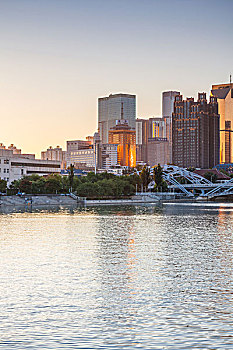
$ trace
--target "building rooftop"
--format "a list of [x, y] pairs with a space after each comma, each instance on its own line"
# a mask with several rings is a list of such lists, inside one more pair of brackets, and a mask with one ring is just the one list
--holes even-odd
[[230, 87], [227, 87], [223, 88], [215, 89], [211, 90], [211, 94], [216, 97], [220, 99], [225, 99], [228, 94], [230, 90]]

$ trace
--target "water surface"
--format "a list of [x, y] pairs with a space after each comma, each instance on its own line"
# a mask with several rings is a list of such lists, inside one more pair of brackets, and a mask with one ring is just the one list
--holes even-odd
[[233, 349], [233, 287], [232, 264], [233, 242], [233, 204], [208, 204], [168, 204], [158, 207], [104, 207], [84, 209], [39, 211], [19, 213], [0, 213], [0, 349], [186, 349]]

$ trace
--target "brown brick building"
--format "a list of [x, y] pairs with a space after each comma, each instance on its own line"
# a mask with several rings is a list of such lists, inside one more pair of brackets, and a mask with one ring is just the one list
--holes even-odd
[[174, 107], [174, 111], [172, 119], [172, 153], [173, 163], [181, 167], [211, 168], [219, 163], [219, 148], [220, 144], [219, 137], [219, 119], [217, 98], [211, 96], [209, 104], [207, 102], [205, 93], [199, 93], [197, 102], [192, 98], [183, 99], [182, 95], [175, 97]]

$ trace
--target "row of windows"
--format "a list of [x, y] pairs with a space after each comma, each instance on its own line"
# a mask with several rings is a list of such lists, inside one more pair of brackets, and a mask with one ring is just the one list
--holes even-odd
[[[4, 169], [6, 168], [2, 169], [5, 170], [2, 172], [6, 173], [9, 173], [9, 169]], [[1, 169], [0, 167], [0, 171], [1, 173]]]
[[9, 180], [9, 178], [7, 177], [5, 177], [2, 179], [8, 182]]
[[[9, 164], [9, 159], [4, 159], [3, 164]], [[1, 163], [1, 158], [0, 160], [0, 165]]]

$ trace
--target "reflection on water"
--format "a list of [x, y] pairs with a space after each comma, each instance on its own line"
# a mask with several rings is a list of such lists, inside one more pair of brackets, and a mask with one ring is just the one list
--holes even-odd
[[233, 237], [233, 204], [221, 205], [213, 203], [194, 204], [166, 204], [159, 206], [96, 207], [83, 209], [67, 208], [53, 208], [20, 213], [1, 213], [0, 218], [1, 223], [0, 236], [0, 276], [1, 280], [0, 289], [0, 349], [181, 349], [233, 349], [232, 269]]

